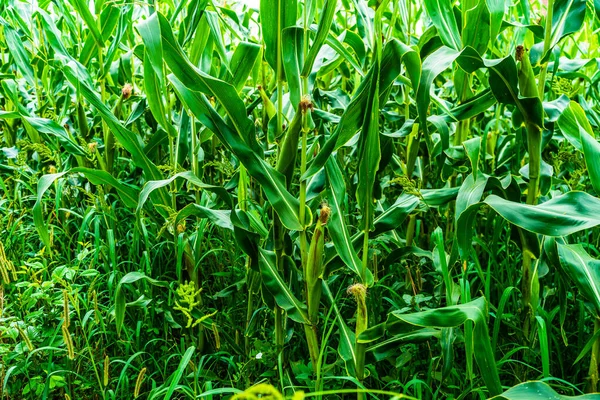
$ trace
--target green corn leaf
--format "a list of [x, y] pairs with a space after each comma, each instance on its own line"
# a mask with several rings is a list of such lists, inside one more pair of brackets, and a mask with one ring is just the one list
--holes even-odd
[[274, 297], [277, 305], [286, 311], [291, 319], [297, 322], [310, 325], [305, 305], [297, 299], [279, 273], [277, 269], [275, 253], [261, 248], [259, 250], [259, 265], [263, 282], [269, 291]]
[[338, 352], [341, 358], [347, 363], [349, 362], [353, 368], [356, 366], [355, 339], [355, 334], [347, 325], [343, 316], [338, 308], [336, 300], [331, 291], [327, 283], [324, 279], [322, 282], [323, 292], [325, 294], [325, 298], [329, 301], [334, 311], [335, 316], [339, 331], [340, 340], [338, 348]]
[[[122, 20], [124, 24], [130, 21], [130, 13], [126, 12], [121, 12], [124, 10], [120, 7], [106, 6], [100, 15], [100, 29], [102, 34], [102, 38], [104, 42], [108, 41], [114, 30]], [[99, 48], [93, 35], [87, 35], [83, 47], [79, 56], [79, 60], [82, 64], [87, 66], [92, 57], [96, 56], [100, 48]], [[109, 49], [114, 45], [116, 48], [116, 43], [111, 41], [111, 46]], [[113, 50], [109, 50], [109, 55]], [[110, 57], [109, 58], [105, 61], [109, 61]]]
[[358, 160], [358, 183], [356, 191], [357, 201], [362, 214], [361, 225], [365, 232], [373, 230], [374, 208], [374, 200], [373, 195], [376, 176], [381, 158], [379, 123], [379, 95], [380, 91], [379, 80], [379, 66], [380, 60], [377, 61], [374, 71], [371, 77], [371, 82], [369, 86], [369, 91], [364, 112], [365, 116], [357, 149], [359, 155]]
[[440, 340], [442, 336], [442, 331], [438, 329], [428, 328], [417, 328], [408, 332], [399, 334], [387, 339], [369, 346], [366, 351], [372, 353], [376, 360], [380, 361], [396, 354], [400, 345], [408, 343], [418, 343], [427, 341], [432, 339], [436, 339]]
[[417, 196], [406, 194], [406, 193], [399, 196], [393, 204], [375, 217], [374, 222], [374, 228], [370, 235], [371, 237], [375, 237], [389, 231], [397, 228], [402, 225], [410, 213], [416, 209], [419, 204], [419, 200]]
[[460, 50], [462, 46], [460, 35], [451, 0], [424, 0], [424, 4], [428, 14], [437, 30], [442, 42], [447, 46], [455, 50]]
[[[573, 191], [563, 195], [559, 196], [539, 205], [528, 205], [515, 201], [506, 200], [495, 195], [490, 195], [482, 202], [470, 205], [461, 213], [457, 220], [457, 239], [461, 256], [465, 259], [469, 253], [473, 234], [473, 225], [477, 212], [484, 203], [488, 205], [509, 222], [527, 231], [548, 236], [564, 236], [600, 225], [600, 200], [584, 192]], [[536, 239], [528, 235], [530, 241]]]
[[566, 139], [579, 151], [583, 151], [583, 148], [581, 135], [581, 131], [584, 131], [594, 136], [592, 127], [582, 107], [578, 103], [571, 101], [568, 105], [562, 112], [558, 118], [558, 126]]
[[162, 38], [162, 43], [164, 60], [178, 80], [189, 90], [201, 92], [208, 96], [214, 97], [224, 109], [236, 133], [253, 149], [258, 151], [254, 132], [255, 130], [253, 122], [246, 116], [246, 108], [235, 87], [228, 83], [211, 76], [194, 67], [187, 58], [175, 38], [166, 18], [159, 13], [155, 13], [149, 19], [158, 18]]
[[543, 54], [544, 46], [543, 42], [537, 44], [531, 49], [533, 59], [542, 62], [546, 62], [549, 58], [554, 47], [565, 37], [579, 31], [584, 23], [587, 8], [586, 4], [586, 0], [555, 0], [553, 9], [552, 28], [550, 46], [547, 53]]
[[[380, 74], [378, 93], [387, 93], [389, 88], [394, 82], [400, 72], [400, 65], [397, 60], [401, 61], [405, 66], [410, 78], [407, 82], [412, 82], [414, 91], [421, 76], [420, 59], [416, 52], [411, 48], [394, 40], [387, 43], [382, 52], [381, 68], [377, 72], [377, 66], [373, 66], [363, 78], [352, 100], [344, 112], [335, 130], [303, 175], [301, 179], [308, 179], [321, 170], [332, 153], [347, 143], [365, 123], [365, 111], [370, 94], [374, 74]], [[386, 101], [381, 98], [377, 101]]]
[[[374, 222], [374, 230], [370, 232], [369, 237], [373, 238], [397, 228], [403, 224], [406, 218], [420, 203], [419, 198], [413, 195], [401, 194], [393, 204], [380, 214], [375, 217]], [[331, 247], [326, 247], [326, 256], [324, 264], [328, 264], [340, 256], [341, 252], [337, 247], [332, 251]], [[356, 252], [360, 246], [364, 235], [361, 231], [350, 237], [351, 248]], [[452, 195], [448, 196], [438, 196], [437, 199], [442, 204], [447, 204], [448, 200], [456, 198], [457, 187], [451, 191]], [[339, 199], [343, 198], [345, 187], [341, 190], [339, 185], [335, 186], [334, 182], [339, 181], [337, 178], [332, 183], [332, 190], [337, 190]], [[344, 232], [342, 228], [338, 228], [338, 232], [329, 232], [335, 244], [334, 235]], [[371, 282], [371, 272], [367, 271], [367, 285]], [[425, 196], [431, 200], [433, 205], [433, 196], [429, 194]], [[347, 240], [345, 239], [341, 242], [346, 245]], [[348, 265], [348, 261], [341, 259]], [[336, 205], [332, 204], [332, 210]], [[360, 265], [360, 261], [355, 265]], [[326, 170], [328, 168], [326, 163]], [[335, 222], [333, 226], [338, 222]]]
[[[114, 135], [123, 146], [132, 156], [135, 164], [142, 168], [148, 180], [159, 180], [163, 178], [162, 174], [156, 166], [146, 155], [143, 150], [143, 146], [140, 138], [131, 131], [123, 126], [121, 123], [102, 101], [98, 96], [96, 91], [86, 83], [85, 77], [78, 75], [79, 69], [70, 61], [64, 68], [65, 75], [73, 86], [77, 88], [86, 100], [95, 107]], [[164, 189], [159, 191], [159, 196], [161, 200], [162, 204], [170, 204], [168, 192]]]
[[78, 167], [70, 170], [54, 174], [48, 174], [41, 177], [38, 184], [36, 201], [32, 209], [34, 222], [41, 239], [45, 246], [50, 247], [50, 238], [46, 224], [43, 215], [43, 207], [42, 200], [45, 193], [56, 180], [70, 173], [82, 173], [93, 185], [107, 185], [112, 187], [116, 190], [124, 204], [128, 207], [133, 208], [137, 205], [138, 189], [120, 182], [107, 172], [102, 170], [91, 169], [82, 167]]
[[525, 121], [529, 121], [538, 126], [543, 126], [543, 107], [539, 98], [523, 98], [519, 97], [517, 69], [513, 56], [493, 60], [483, 59], [479, 53], [471, 47], [467, 47], [460, 52], [448, 47], [441, 47], [424, 60], [420, 84], [417, 94], [417, 105], [421, 127], [427, 132], [427, 113], [431, 100], [431, 87], [435, 78], [456, 61], [465, 72], [472, 73], [482, 68], [489, 69], [489, 87], [499, 103], [514, 105], [523, 117]]
[[[347, 267], [359, 278], [361, 277], [362, 263], [356, 251], [347, 227], [342, 206], [343, 205], [346, 189], [341, 171], [336, 160], [332, 157], [325, 165], [328, 180], [331, 186], [331, 191], [329, 201], [332, 210], [328, 226], [328, 232], [332, 240], [338, 255]], [[372, 284], [373, 277], [369, 270], [367, 276], [367, 281], [362, 283], [368, 285]], [[359, 240], [360, 234], [357, 238]]]
[[[472, 118], [487, 110], [498, 102], [497, 101], [490, 89], [486, 89], [468, 100], [453, 108], [443, 115], [441, 117], [448, 122], [456, 122]], [[433, 117], [428, 119], [431, 123]]]
[[490, 14], [490, 38], [493, 44], [495, 42], [498, 35], [501, 30], [506, 4], [506, 0], [486, 0], [488, 9]]
[[254, 67], [261, 52], [260, 46], [250, 42], [241, 42], [236, 48], [231, 58], [230, 67], [232, 78], [230, 82], [239, 93], [248, 79], [248, 77]]
[[215, 225], [228, 230], [234, 230], [234, 226], [231, 219], [232, 210], [216, 210], [196, 204], [188, 204], [177, 213], [174, 223], [176, 225], [181, 221], [190, 216], [195, 216], [208, 219]]
[[167, 120], [166, 114], [165, 103], [162, 93], [163, 93], [163, 86], [150, 61], [151, 57], [148, 51], [144, 51], [144, 66], [143, 70], [144, 80], [144, 86], [147, 102], [152, 114], [158, 123], [165, 131], [174, 136], [176, 132], [172, 126]]
[[156, 181], [147, 181], [139, 195], [139, 201], [135, 202], [137, 206], [136, 213], [139, 213], [147, 201], [151, 193], [156, 190], [165, 187], [169, 185], [177, 179], [181, 178], [192, 184], [196, 187], [216, 193], [219, 197], [225, 201], [228, 206], [232, 206], [233, 204], [229, 193], [222, 187], [206, 184], [190, 171], [187, 171], [178, 173], [167, 179]]
[[296, 26], [285, 28], [282, 33], [283, 41], [282, 55], [283, 59], [283, 64], [290, 92], [290, 98], [294, 109], [297, 109], [301, 98], [301, 69], [304, 62], [303, 44], [304, 42], [304, 29]]
[[468, 303], [424, 311], [410, 314], [406, 314], [401, 311], [394, 311], [389, 314], [386, 322], [368, 329], [361, 334], [358, 339], [358, 343], [370, 343], [380, 338], [386, 331], [388, 335], [394, 336], [404, 334], [413, 327], [434, 328], [451, 328], [458, 327], [469, 321], [474, 322], [474, 332], [472, 336], [475, 358], [485, 383], [491, 394], [496, 395], [501, 393], [502, 389], [488, 332], [487, 323], [487, 304], [484, 298], [478, 298]]
[[546, 378], [550, 377], [550, 359], [548, 337], [548, 331], [546, 321], [540, 316], [536, 316], [536, 320], [538, 324], [538, 335], [540, 343], [540, 348], [542, 363], [543, 377]]
[[299, 221], [299, 201], [286, 190], [285, 177], [265, 162], [263, 158], [251, 149], [241, 138], [239, 134], [234, 133], [234, 129], [228, 125], [214, 109], [202, 94], [188, 89], [183, 83], [173, 76], [169, 76], [169, 80], [173, 83], [176, 93], [192, 113], [205, 125], [218, 136], [220, 141], [233, 152], [247, 169], [250, 175], [259, 182], [273, 208], [280, 218], [285, 227], [291, 230], [301, 230], [302, 226]]
[[532, 381], [519, 384], [509, 389], [500, 395], [491, 398], [491, 400], [528, 400], [536, 398], [547, 400], [595, 400], [598, 396], [597, 394], [593, 394], [574, 396], [570, 396], [560, 395], [550, 387], [547, 383], [538, 381]]
[[593, 130], [583, 108], [578, 103], [571, 101], [569, 105], [563, 112], [558, 120], [558, 125], [565, 138], [579, 150], [583, 152], [590, 180], [597, 194], [600, 194], [600, 164], [598, 161], [600, 158], [600, 143], [595, 139]]
[[229, 70], [229, 61], [225, 47], [222, 34], [218, 16], [215, 12], [211, 11], [205, 10], [203, 16], [207, 21], [210, 28], [210, 32], [214, 42], [216, 46], [216, 50], [224, 66]]
[[600, 199], [583, 192], [572, 191], [536, 206], [527, 205], [506, 200], [494, 195], [489, 196], [484, 202], [490, 206], [503, 217], [515, 225], [532, 232], [549, 236], [564, 236], [600, 225]]
[[104, 59], [104, 71], [109, 71], [115, 57], [116, 57], [122, 40], [125, 36], [132, 20], [133, 12], [133, 7], [109, 7], [101, 13], [102, 36], [105, 41], [109, 39], [114, 28], [111, 26], [113, 22], [104, 21], [103, 16], [107, 10], [111, 11], [108, 18], [118, 19], [117, 30], [108, 48], [107, 53]]
[[[326, 39], [326, 44], [328, 45], [355, 69], [361, 76], [364, 75], [360, 61], [356, 58], [357, 55], [350, 52], [343, 44], [338, 37], [334, 36], [333, 34], [329, 33]], [[351, 31], [350, 31], [345, 31], [339, 36], [355, 34]], [[311, 26], [311, 31], [316, 32], [315, 28]], [[362, 43], [362, 39], [360, 42]]]
[[30, 59], [23, 45], [23, 41], [19, 36], [15, 29], [14, 29], [9, 25], [4, 25], [3, 30], [7, 47], [14, 60], [17, 67], [21, 73], [25, 78], [30, 86], [35, 86], [36, 79], [31, 64]]
[[328, 37], [335, 13], [338, 2], [338, 0], [326, 0], [321, 13], [321, 18], [318, 25], [316, 36], [310, 47], [310, 50], [303, 65], [301, 76], [308, 77], [312, 71], [313, 66], [317, 56], [323, 45]]
[[[487, 49], [491, 36], [491, 15], [485, 0], [478, 0], [475, 7], [464, 12], [465, 17], [465, 21], [463, 21], [462, 38], [462, 43], [464, 47], [469, 46], [475, 49], [480, 54], [484, 54]], [[496, 24], [495, 29], [500, 27]], [[502, 8], [502, 14], [505, 12]]]
[[126, 302], [124, 289], [124, 285], [134, 283], [140, 280], [143, 280], [154, 286], [161, 287], [168, 287], [169, 286], [167, 282], [159, 281], [149, 277], [140, 272], [131, 272], [122, 277], [116, 288], [115, 297], [115, 318], [117, 335], [120, 335], [124, 322], [126, 307]]
[[99, 48], [104, 48], [104, 42], [96, 20], [92, 14], [90, 10], [89, 6], [86, 0], [70, 0], [70, 2], [75, 9], [80, 15], [85, 22], [89, 30], [96, 43]]
[[596, 311], [596, 315], [600, 315], [600, 261], [593, 258], [587, 253], [581, 244], [574, 245], [557, 243], [558, 253], [561, 265], [566, 274], [575, 284], [584, 297], [593, 304]]
[[300, 134], [302, 130], [303, 111], [299, 105], [293, 119], [284, 133], [284, 137], [281, 143], [280, 151], [277, 162], [276, 168], [278, 172], [285, 176], [287, 189], [291, 186], [296, 165], [297, 156], [299, 152], [298, 148], [299, 144]]
[[297, 0], [260, 0], [260, 19], [263, 39], [265, 44], [265, 58], [273, 70], [277, 71], [278, 57], [281, 57], [281, 50], [283, 46], [281, 33], [286, 28], [296, 24], [297, 14]]
[[163, 52], [161, 32], [161, 28], [157, 18], [148, 18], [137, 25], [136, 28], [140, 34], [144, 43], [146, 53], [148, 54], [149, 65], [145, 63], [145, 69], [152, 66], [154, 74], [157, 78], [161, 86], [164, 84], [163, 57]]
[[598, 330], [590, 337], [576, 359], [575, 360], [572, 365], [577, 365], [591, 350], [594, 344], [600, 337], [600, 330]]
[[0, 112], [0, 119], [8, 119], [21, 118], [25, 124], [41, 134], [46, 140], [51, 147], [53, 142], [48, 135], [56, 137], [65, 150], [71, 154], [78, 156], [84, 156], [87, 154], [84, 148], [75, 141], [64, 128], [54, 121], [49, 119], [44, 118], [32, 117], [15, 112]]

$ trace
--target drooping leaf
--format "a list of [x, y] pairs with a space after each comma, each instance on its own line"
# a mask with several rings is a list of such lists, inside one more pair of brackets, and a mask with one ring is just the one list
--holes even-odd
[[279, 215], [284, 226], [291, 230], [301, 230], [302, 226], [299, 221], [299, 201], [287, 191], [284, 176], [269, 165], [260, 155], [253, 151], [241, 138], [221, 117], [202, 94], [188, 89], [183, 83], [173, 76], [169, 76], [169, 80], [173, 83], [176, 92], [187, 107], [199, 120], [218, 136], [220, 141], [233, 152], [247, 169], [249, 174], [259, 182], [275, 212]]
[[27, 81], [29, 85], [34, 86], [35, 84], [35, 76], [27, 53], [23, 45], [23, 42], [14, 28], [7, 24], [4, 24], [3, 30], [7, 46], [19, 70]]
[[[162, 174], [156, 166], [146, 155], [143, 150], [143, 145], [141, 139], [131, 131], [123, 126], [121, 123], [102, 101], [98, 96], [96, 91], [85, 82], [85, 77], [78, 75], [79, 69], [75, 67], [73, 63], [69, 62], [64, 68], [65, 75], [73, 86], [79, 89], [83, 97], [94, 106], [119, 142], [131, 154], [135, 164], [142, 168], [148, 179], [155, 180], [159, 180], [163, 178]], [[169, 204], [169, 194], [164, 190], [160, 190], [159, 195], [163, 204]]]
[[[372, 67], [363, 78], [350, 103], [346, 108], [334, 132], [330, 137], [304, 173], [301, 179], [308, 179], [317, 173], [325, 164], [332, 153], [347, 143], [365, 124], [365, 114], [373, 80], [373, 74], [380, 74], [378, 94], [387, 93], [389, 88], [394, 82], [400, 72], [399, 60], [404, 63], [411, 82], [415, 91], [421, 76], [420, 59], [414, 50], [392, 39], [387, 43], [382, 52], [382, 58], [379, 71], [375, 70], [377, 66]], [[386, 100], [381, 98], [377, 101]]]
[[139, 201], [135, 202], [137, 206], [136, 211], [138, 214], [145, 204], [152, 192], [163, 187], [167, 186], [179, 178], [184, 179], [200, 189], [208, 190], [217, 194], [225, 201], [228, 206], [232, 206], [232, 201], [228, 192], [222, 187], [206, 184], [190, 171], [185, 171], [176, 174], [167, 179], [156, 181], [147, 181], [139, 195]]
[[307, 313], [306, 306], [300, 301], [296, 297], [291, 291], [290, 288], [281, 276], [277, 268], [276, 261], [276, 255], [274, 252], [260, 248], [259, 251], [259, 265], [263, 282], [271, 294], [273, 295], [278, 306], [285, 310], [290, 318], [297, 322], [310, 325]]
[[564, 195], [559, 196], [539, 205], [533, 206], [514, 202], [492, 195], [483, 201], [511, 223], [532, 232], [549, 236], [564, 236], [600, 225], [600, 200], [584, 192], [572, 191]]
[[92, 183], [96, 185], [108, 185], [116, 190], [124, 204], [128, 207], [133, 208], [137, 205], [138, 189], [125, 184], [116, 179], [106, 171], [99, 170], [81, 167], [77, 167], [67, 171], [42, 176], [38, 182], [37, 194], [36, 201], [32, 209], [34, 222], [41, 239], [45, 246], [51, 247], [49, 232], [43, 216], [43, 205], [42, 200], [45, 193], [56, 180], [70, 173], [81, 173]]
[[600, 225], [600, 200], [584, 192], [572, 191], [566, 194], [553, 198], [546, 202], [535, 206], [520, 203], [520, 202], [507, 200], [495, 195], [488, 196], [484, 201], [470, 205], [459, 216], [457, 222], [457, 240], [461, 255], [465, 258], [469, 252], [473, 235], [473, 223], [480, 207], [487, 204], [505, 219], [518, 227], [534, 233], [549, 236], [566, 236], [579, 231]]
[[131, 272], [122, 277], [116, 288], [115, 297], [115, 318], [117, 334], [119, 336], [124, 323], [126, 307], [126, 302], [124, 289], [124, 285], [134, 283], [140, 280], [143, 280], [154, 286], [163, 287], [168, 287], [168, 283], [151, 278], [140, 272]]
[[156, 12], [148, 19], [157, 18], [159, 22], [163, 48], [164, 60], [178, 80], [189, 90], [201, 92], [208, 96], [212, 96], [223, 108], [229, 118], [229, 122], [235, 129], [235, 133], [249, 146], [255, 151], [259, 151], [254, 132], [254, 123], [247, 117], [246, 108], [235, 87], [228, 83], [207, 74], [198, 69], [189, 61], [173, 35], [172, 29], [165, 17]]
[[86, 0], [70, 0], [70, 2], [74, 8], [80, 14], [82, 18], [85, 22], [89, 29], [92, 36], [95, 40], [97, 45], [101, 48], [104, 47], [104, 42], [96, 20], [92, 14], [89, 6]]
[[496, 364], [490, 341], [487, 325], [487, 304], [484, 298], [480, 297], [468, 303], [407, 314], [400, 311], [394, 311], [389, 314], [386, 322], [368, 329], [359, 336], [358, 343], [370, 343], [378, 339], [385, 333], [392, 337], [404, 334], [414, 326], [426, 328], [451, 328], [458, 327], [469, 321], [474, 322], [474, 332], [472, 336], [475, 358], [485, 383], [491, 394], [496, 395], [501, 393], [502, 389]]
[[571, 101], [568, 107], [562, 113], [558, 119], [558, 125], [565, 138], [575, 147], [584, 153], [586, 165], [592, 185], [598, 194], [600, 194], [600, 164], [598, 161], [600, 158], [600, 143], [595, 139], [593, 130], [584, 110], [578, 103]]
[[593, 258], [587, 253], [581, 244], [574, 245], [557, 243], [558, 253], [562, 268], [575, 284], [579, 290], [587, 300], [593, 304], [596, 311], [596, 315], [600, 315], [600, 261]]

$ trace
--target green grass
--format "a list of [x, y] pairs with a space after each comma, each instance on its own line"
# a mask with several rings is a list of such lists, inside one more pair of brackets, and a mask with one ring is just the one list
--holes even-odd
[[588, 0], [508, 1], [262, 0], [257, 10], [235, 0], [152, 2], [61, 0], [38, 2], [3, 0], [0, 9], [0, 399], [303, 399], [403, 399], [554, 398], [596, 399], [600, 377], [600, 153], [599, 60], [600, 2]]

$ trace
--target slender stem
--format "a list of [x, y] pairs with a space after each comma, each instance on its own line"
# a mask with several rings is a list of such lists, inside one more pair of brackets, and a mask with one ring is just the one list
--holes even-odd
[[[593, 393], [597, 392], [598, 387], [599, 375], [598, 367], [600, 359], [600, 336], [594, 342], [592, 347], [590, 363], [589, 370], [589, 374], [588, 393]], [[600, 320], [597, 315], [594, 320], [594, 334], [595, 336], [600, 329]]]
[[277, 354], [281, 354], [283, 350], [284, 340], [283, 314], [283, 310], [279, 307], [275, 306], [274, 312], [275, 316], [275, 334], [277, 349]]
[[250, 338], [247, 333], [251, 321], [252, 315], [254, 311], [253, 297], [253, 289], [255, 278], [254, 271], [251, 270], [250, 265], [250, 258], [248, 257], [246, 262], [246, 266], [248, 287], [248, 297], [247, 306], [246, 321], [244, 339], [244, 347], [247, 358], [250, 352]]
[[279, 25], [277, 31], [277, 44], [278, 48], [276, 49], [277, 53], [276, 57], [277, 101], [277, 116], [276, 137], [280, 136], [282, 132], [283, 122], [283, 75], [282, 52], [282, 38], [281, 15], [281, 11], [282, 1], [277, 1], [278, 7], [278, 17]]
[[[282, 132], [283, 116], [283, 76], [282, 53], [282, 41], [281, 12], [282, 2], [278, 0], [277, 5], [278, 25], [277, 30], [276, 69], [277, 110], [276, 121], [276, 137], [280, 137]], [[283, 272], [283, 245], [284, 229], [277, 215], [273, 212], [274, 222], [274, 238], [277, 261], [278, 271]], [[275, 334], [277, 350], [280, 355], [283, 350], [284, 340], [284, 311], [279, 307], [275, 305]]]
[[538, 127], [532, 124], [528, 124], [527, 128], [528, 134], [529, 171], [529, 178], [527, 200], [527, 204], [532, 205], [537, 204], [541, 170], [541, 156], [542, 134], [541, 128]]
[[[106, 123], [103, 118], [102, 123], [102, 129], [105, 148], [105, 161], [104, 159], [105, 167], [107, 172], [112, 173], [113, 169], [115, 142], [114, 136], [112, 132], [108, 127]], [[103, 65], [103, 57], [102, 48], [98, 48], [98, 54], [99, 72], [100, 78], [99, 82], [100, 86], [101, 101], [104, 103], [107, 99], [106, 89], [104, 76]]]

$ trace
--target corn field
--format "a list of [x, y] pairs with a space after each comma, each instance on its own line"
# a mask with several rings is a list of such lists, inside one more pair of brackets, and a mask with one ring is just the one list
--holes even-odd
[[0, 400], [11, 399], [472, 399], [600, 399], [600, 295], [600, 0], [591, 0], [93, 0], [0, 0]]

